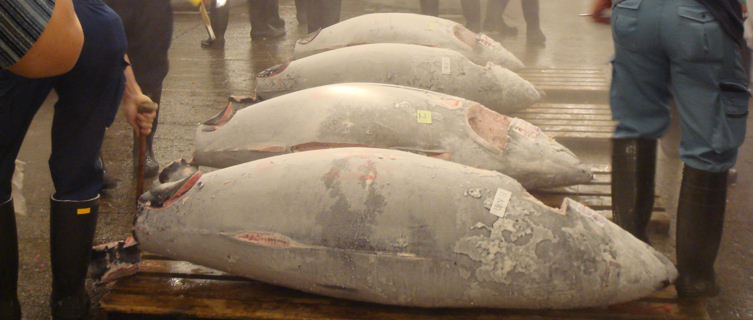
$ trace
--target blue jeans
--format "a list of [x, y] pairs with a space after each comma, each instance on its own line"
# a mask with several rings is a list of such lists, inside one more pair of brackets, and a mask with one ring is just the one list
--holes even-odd
[[11, 198], [11, 182], [16, 156], [33, 117], [52, 89], [56, 91], [59, 98], [56, 104], [51, 132], [52, 148], [49, 165], [56, 192], [54, 198], [61, 200], [86, 200], [96, 197], [102, 189], [102, 169], [97, 159], [106, 128], [112, 123], [121, 99], [125, 81], [123, 71], [126, 64], [123, 58], [126, 51], [126, 39], [120, 19], [112, 10], [99, 0], [74, 0], [74, 7], [84, 32], [85, 40], [81, 54], [75, 66], [68, 73], [55, 77], [39, 79], [30, 79], [18, 76], [5, 70], [0, 71], [0, 202]]
[[720, 26], [702, 4], [692, 0], [624, 0], [614, 6], [611, 19], [615, 51], [613, 63], [613, 76], [610, 93], [610, 101], [613, 117], [618, 123], [614, 138], [635, 138], [658, 139], [665, 133], [671, 120], [667, 102], [674, 96], [681, 120], [682, 139], [680, 149], [681, 158], [689, 167], [712, 172], [722, 172], [732, 167], [736, 161], [738, 148], [744, 141], [749, 98], [747, 74], [742, 65], [739, 45]]

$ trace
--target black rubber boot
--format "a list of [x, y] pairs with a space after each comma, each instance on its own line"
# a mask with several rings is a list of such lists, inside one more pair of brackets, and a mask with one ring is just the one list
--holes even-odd
[[18, 320], [21, 319], [21, 312], [17, 292], [18, 266], [18, 246], [15, 216], [12, 199], [10, 199], [0, 205], [0, 319]]
[[679, 198], [677, 213], [677, 264], [679, 276], [675, 285], [679, 296], [685, 298], [716, 296], [720, 292], [715, 280], [714, 264], [722, 236], [727, 187], [727, 171], [717, 173], [700, 170], [685, 166]]
[[96, 225], [99, 201], [99, 197], [84, 201], [62, 201], [51, 199], [50, 231], [51, 243], [51, 262], [53, 278], [52, 283], [51, 312], [54, 320], [81, 319], [88, 319], [90, 304], [89, 299], [85, 286], [85, 279], [91, 255], [92, 243]]
[[613, 139], [611, 190], [613, 217], [615, 223], [644, 242], [648, 242], [646, 228], [650, 220], [653, 209], [654, 197], [657, 141], [648, 139]]

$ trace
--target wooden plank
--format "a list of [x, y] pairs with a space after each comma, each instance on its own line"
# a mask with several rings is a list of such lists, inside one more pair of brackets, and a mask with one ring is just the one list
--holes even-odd
[[511, 115], [528, 121], [538, 127], [547, 135], [556, 139], [587, 139], [606, 140], [612, 137], [616, 122], [612, 121], [611, 112], [608, 105], [603, 104], [575, 103], [539, 103]]
[[[514, 320], [553, 319], [709, 319], [701, 303], [678, 304], [675, 291], [670, 287], [660, 291], [649, 297], [632, 302], [608, 307], [571, 310], [532, 310], [417, 308], [387, 306], [330, 298], [274, 286], [251, 280], [226, 279], [221, 272], [179, 261], [159, 260], [153, 262], [146, 261], [149, 265], [149, 273], [143, 273], [118, 281], [113, 288], [101, 301], [101, 307], [108, 315], [122, 319], [137, 318], [143, 320], [145, 315], [155, 316], [192, 317], [207, 319], [416, 319], [444, 319], [448, 320], [463, 319], [491, 319]], [[199, 274], [217, 278], [213, 279], [199, 279], [177, 276], [174, 270], [191, 271], [186, 276]]]

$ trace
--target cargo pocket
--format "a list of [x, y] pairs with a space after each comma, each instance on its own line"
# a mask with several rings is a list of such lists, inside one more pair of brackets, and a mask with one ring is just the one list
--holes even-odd
[[611, 19], [613, 20], [612, 27], [613, 40], [621, 46], [630, 49], [635, 50], [637, 47], [638, 39], [636, 34], [635, 34], [638, 28], [638, 10], [640, 7], [642, 0], [624, 0], [616, 5], [613, 9]]
[[748, 112], [748, 102], [750, 97], [750, 93], [746, 87], [739, 84], [727, 82], [720, 83], [721, 92], [720, 101], [723, 113], [714, 133], [712, 142], [715, 150], [720, 153], [738, 148], [743, 142], [745, 137]]
[[722, 60], [724, 54], [723, 37], [725, 36], [721, 28], [711, 13], [705, 7], [679, 6], [677, 13], [681, 22], [678, 27], [677, 34], [677, 39], [684, 39], [678, 43], [681, 54], [681, 59], [689, 61], [718, 61]]

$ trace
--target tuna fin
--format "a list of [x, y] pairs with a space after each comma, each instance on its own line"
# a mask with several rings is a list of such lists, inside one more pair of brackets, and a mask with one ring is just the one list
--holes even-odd
[[193, 165], [184, 159], [180, 159], [172, 162], [161, 171], [159, 175], [159, 183], [165, 183], [179, 181], [191, 176], [200, 169], [197, 167], [199, 166]]
[[234, 115], [235, 111], [232, 105], [232, 101], [228, 101], [226, 107], [219, 113], [210, 119], [202, 123], [205, 127], [201, 130], [206, 132], [215, 131], [219, 127], [220, 127], [229, 121]]
[[288, 67], [289, 63], [282, 63], [284, 64], [279, 64], [266, 69], [258, 73], [256, 77], [259, 78], [265, 78], [272, 77], [280, 73], [286, 69]]
[[92, 257], [89, 266], [89, 274], [96, 285], [102, 285], [134, 274], [138, 272], [141, 259], [141, 253], [139, 249], [138, 244], [132, 236], [124, 240], [99, 245], [92, 248]]
[[320, 28], [315, 31], [310, 33], [303, 38], [299, 39], [297, 42], [298, 45], [305, 45], [309, 43], [315, 39], [323, 29]]
[[315, 150], [324, 149], [338, 148], [353, 147], [367, 147], [367, 146], [360, 144], [343, 143], [329, 142], [307, 142], [309, 143], [298, 144], [290, 147], [291, 152], [298, 152]]
[[563, 201], [559, 212], [564, 215], [577, 214], [593, 219], [597, 224], [603, 225], [607, 223], [608, 219], [600, 214], [596, 211], [589, 207], [571, 198], [566, 197]]
[[403, 151], [424, 155], [430, 157], [437, 158], [445, 160], [450, 160], [451, 152], [447, 150], [437, 149], [425, 149], [413, 147], [391, 147], [390, 149], [398, 150]]
[[228, 101], [246, 105], [251, 105], [256, 103], [262, 101], [259, 97], [255, 96], [230, 95], [228, 98]]
[[141, 195], [138, 200], [139, 205], [146, 205], [157, 208], [169, 205], [173, 200], [178, 198], [193, 187], [193, 186], [199, 179], [201, 175], [201, 171], [196, 171], [194, 174], [182, 180], [163, 184]]

